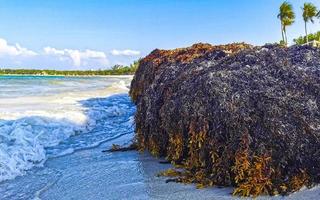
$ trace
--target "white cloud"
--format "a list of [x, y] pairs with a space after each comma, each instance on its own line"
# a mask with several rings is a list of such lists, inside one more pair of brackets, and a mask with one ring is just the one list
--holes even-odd
[[106, 65], [109, 63], [109, 62], [105, 53], [100, 51], [87, 50], [83, 51], [71, 49], [64, 49], [62, 50], [56, 49], [52, 47], [46, 47], [45, 46], [44, 51], [46, 55], [51, 55], [58, 56], [60, 60], [65, 60], [65, 58], [70, 58], [75, 66], [81, 66], [83, 60], [96, 60], [100, 62], [101, 64]]
[[22, 47], [18, 44], [13, 45], [9, 45], [5, 39], [0, 38], [0, 56], [4, 56], [2, 55], [9, 56], [33, 56], [37, 55], [37, 53], [33, 51], [29, 50], [26, 48]]
[[44, 50], [45, 54], [50, 55], [64, 55], [65, 54], [64, 50], [58, 50], [54, 48], [50, 47], [45, 47]]
[[141, 54], [140, 51], [131, 50], [127, 49], [128, 50], [112, 50], [111, 53], [112, 55], [117, 56], [136, 56]]
[[60, 69], [77, 69], [100, 68], [109, 67], [115, 64], [121, 63], [127, 65], [131, 63], [141, 52], [133, 50], [128, 49], [124, 50], [113, 50], [109, 52], [98, 51], [94, 50], [87, 49], [87, 50], [55, 48], [50, 46], [48, 46], [39, 51], [31, 50], [20, 45], [19, 44], [9, 43], [4, 39], [0, 37], [0, 66], [9, 67], [17, 67], [50, 68], [53, 66]]

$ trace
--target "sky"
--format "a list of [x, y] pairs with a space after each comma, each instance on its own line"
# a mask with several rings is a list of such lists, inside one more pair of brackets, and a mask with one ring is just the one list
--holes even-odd
[[[100, 69], [107, 69], [116, 64], [122, 64], [126, 65], [148, 54], [154, 49], [169, 49], [189, 46], [195, 43], [202, 42], [214, 44], [223, 44], [235, 42], [245, 42], [257, 45], [281, 41], [280, 23], [277, 17], [279, 6], [284, 1], [276, 0], [0, 0], [0, 68], [23, 68], [69, 70]], [[297, 16], [295, 24], [288, 28], [288, 38], [291, 42], [293, 38], [304, 34], [304, 25], [301, 8], [304, 2], [300, 0], [291, 0]], [[320, 20], [317, 19], [314, 24], [309, 24], [309, 32], [315, 32], [320, 30]], [[316, 5], [320, 8], [320, 0], [308, 0]]]

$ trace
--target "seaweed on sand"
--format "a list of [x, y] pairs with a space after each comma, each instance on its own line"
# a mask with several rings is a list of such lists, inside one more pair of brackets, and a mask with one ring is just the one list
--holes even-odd
[[320, 111], [318, 106], [320, 102], [320, 50], [307, 46], [295, 46], [287, 48], [276, 45], [266, 45], [262, 47], [255, 47], [241, 43], [222, 46], [213, 46], [206, 44], [198, 44], [188, 48], [169, 51], [156, 50], [142, 60], [133, 80], [130, 94], [137, 107], [136, 120], [136, 138], [138, 149], [150, 151], [155, 156], [164, 157], [182, 170], [173, 170], [162, 174], [176, 177], [174, 181], [188, 183], [196, 183], [199, 188], [215, 185], [220, 186], [234, 186], [234, 195], [247, 196], [287, 194], [300, 190], [303, 186], [310, 187], [320, 183]]
[[137, 145], [136, 143], [132, 143], [128, 146], [121, 146], [117, 144], [112, 144], [112, 147], [111, 148], [107, 150], [103, 150], [102, 152], [119, 152], [132, 151], [137, 150]]

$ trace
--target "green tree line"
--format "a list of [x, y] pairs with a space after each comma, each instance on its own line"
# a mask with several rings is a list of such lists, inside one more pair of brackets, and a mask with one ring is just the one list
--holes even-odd
[[[309, 42], [310, 41], [315, 40], [319, 40], [318, 33], [314, 34], [308, 34], [308, 24], [311, 23], [313, 24], [316, 18], [320, 18], [320, 12], [316, 6], [314, 4], [310, 3], [304, 3], [303, 7], [301, 8], [302, 10], [302, 17], [304, 21], [304, 25], [305, 35], [306, 36], [295, 39], [294, 42], [297, 44], [304, 44]], [[285, 45], [289, 44], [288, 43], [287, 36], [287, 27], [291, 26], [295, 21], [296, 17], [295, 13], [294, 12], [292, 4], [287, 1], [286, 1], [281, 4], [279, 11], [279, 13], [277, 16], [278, 18], [281, 22], [281, 29], [282, 39], [281, 43]]]
[[132, 65], [126, 66], [120, 65], [116, 65], [110, 69], [102, 70], [63, 70], [65, 71], [59, 70], [46, 70], [26, 69], [0, 69], [0, 75], [46, 75], [77, 76], [86, 76], [107, 75], [133, 75], [138, 67], [140, 61], [136, 61], [131, 64]]

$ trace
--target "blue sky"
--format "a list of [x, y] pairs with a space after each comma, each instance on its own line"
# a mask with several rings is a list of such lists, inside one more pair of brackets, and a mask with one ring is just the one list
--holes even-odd
[[[206, 42], [214, 44], [221, 44], [235, 42], [246, 42], [259, 45], [269, 42], [275, 42], [281, 39], [279, 20], [276, 17], [279, 6], [283, 1], [276, 0], [157, 0], [13, 0], [0, 0], [0, 66], [7, 68], [39, 68], [62, 69], [90, 69], [107, 68], [115, 64], [127, 64], [140, 57], [144, 56], [156, 48], [167, 49], [188, 46], [198, 42]], [[289, 40], [304, 33], [304, 27], [301, 15], [301, 7], [304, 1], [298, 0], [291, 0], [297, 15], [296, 23], [288, 29], [288, 36]], [[309, 26], [311, 33], [320, 30], [320, 21], [316, 20], [315, 24]], [[315, 4], [320, 7], [320, 1], [310, 0]]]

